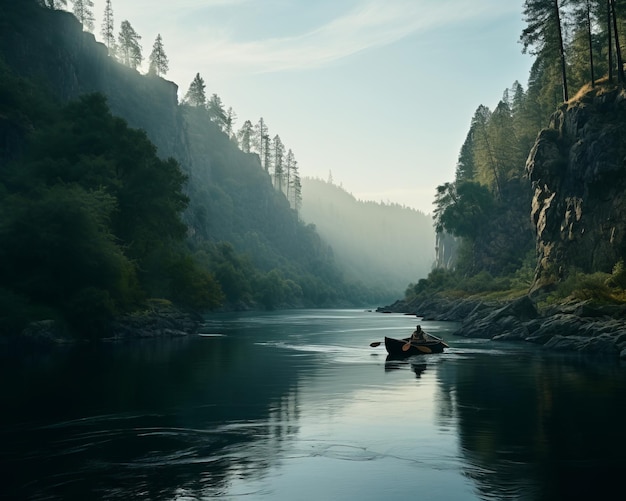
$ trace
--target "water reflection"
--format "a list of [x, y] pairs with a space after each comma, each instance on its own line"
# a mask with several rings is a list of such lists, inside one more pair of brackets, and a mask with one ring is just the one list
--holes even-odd
[[224, 490], [232, 476], [240, 478], [257, 475], [272, 465], [283, 442], [298, 431], [297, 375], [292, 378], [290, 362], [276, 353], [255, 353], [254, 344], [227, 342], [203, 344], [189, 340], [147, 342], [127, 348], [113, 347], [89, 351], [78, 349], [59, 355], [46, 355], [6, 364], [4, 368], [12, 377], [3, 379], [2, 389], [13, 412], [2, 416], [2, 437], [4, 452], [8, 458], [7, 492], [30, 498], [97, 498], [106, 493], [107, 499], [125, 499], [136, 496], [151, 499], [171, 499], [178, 490], [218, 493]]
[[389, 355], [387, 355], [385, 363], [385, 371], [391, 371], [408, 368], [414, 372], [416, 376], [416, 378], [420, 378], [422, 374], [427, 368], [427, 364], [414, 357], [409, 358], [405, 357], [400, 357]]
[[[223, 335], [84, 349], [0, 360], [0, 388], [9, 411], [0, 414], [0, 436], [5, 479], [0, 487], [1, 499], [239, 499], [402, 499], [419, 495], [425, 499], [502, 500], [601, 499], [605, 491], [616, 488], [626, 461], [622, 458], [626, 435], [621, 426], [626, 417], [626, 375], [623, 367], [576, 358], [548, 356], [531, 346], [491, 344], [482, 341], [445, 338], [452, 347], [444, 353], [394, 360], [387, 357], [383, 346], [373, 349], [368, 345], [388, 333], [398, 338], [414, 326], [414, 319], [350, 311], [225, 315], [210, 319], [203, 332]], [[446, 324], [434, 323], [427, 330], [445, 334]]]
[[482, 499], [599, 499], [617, 489], [620, 482], [618, 473], [626, 466], [623, 453], [626, 442], [626, 432], [618, 423], [626, 417], [626, 388], [623, 369], [610, 361], [593, 361], [571, 357], [524, 354], [516, 356], [511, 353], [507, 356], [476, 355], [468, 359], [439, 365], [438, 372], [441, 384], [439, 407], [441, 413], [456, 421], [467, 476], [474, 481]]

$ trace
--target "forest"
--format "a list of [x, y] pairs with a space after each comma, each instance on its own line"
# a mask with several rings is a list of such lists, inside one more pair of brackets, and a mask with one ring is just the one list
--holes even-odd
[[[279, 146], [279, 136], [268, 142], [267, 124], [260, 128], [262, 142], [255, 143], [255, 128], [248, 121], [239, 133], [230, 130], [232, 112], [216, 113], [217, 95], [205, 100], [203, 85], [191, 85], [182, 103], [176, 103], [169, 84], [157, 75], [166, 71], [166, 59], [156, 40], [148, 75], [141, 75], [132, 67], [141, 56], [121, 43], [131, 24], [123, 23], [114, 54], [101, 59], [102, 50], [82, 32], [90, 20], [75, 9], [81, 3], [87, 14], [91, 2], [73, 2], [74, 15], [56, 10], [67, 2], [26, 0], [16, 5], [10, 0], [0, 0], [0, 312], [0, 334], [13, 337], [31, 322], [52, 319], [74, 337], [100, 338], [107, 336], [110, 321], [118, 315], [144, 309], [154, 298], [197, 313], [217, 309], [375, 305], [385, 293], [354, 278], [348, 280], [334, 261], [332, 249], [298, 213], [302, 201], [294, 153]], [[203, 84], [199, 74], [194, 84]], [[18, 54], [31, 50], [26, 58]]]
[[334, 183], [331, 174], [327, 180], [306, 177], [302, 178], [303, 197], [301, 215], [304, 221], [314, 223], [321, 237], [332, 244], [335, 260], [345, 273], [358, 278], [370, 286], [388, 290], [391, 298], [399, 296], [406, 287], [411, 277], [426, 277], [433, 266], [435, 239], [431, 216], [399, 204], [358, 200], [343, 187]]
[[[622, 0], [526, 0], [523, 4], [524, 29], [519, 38], [522, 50], [534, 56], [526, 90], [517, 80], [506, 90], [494, 110], [480, 104], [476, 110], [458, 156], [455, 179], [437, 187], [435, 198], [434, 222], [438, 234], [449, 236], [457, 240], [458, 247], [453, 266], [434, 269], [426, 279], [410, 284], [405, 292], [408, 299], [441, 290], [455, 291], [460, 294], [500, 291], [517, 294], [528, 292], [533, 284], [536, 265], [535, 232], [530, 216], [533, 190], [526, 171], [526, 161], [540, 131], [547, 127], [554, 112], [561, 107], [575, 103], [593, 89], [624, 87], [624, 75], [622, 55], [626, 38], [626, 2]], [[565, 269], [559, 278], [568, 292], [581, 285], [573, 283], [578, 279], [587, 279], [575, 269]], [[620, 273], [624, 263], [616, 262], [614, 270], [591, 270], [602, 273], [594, 277], [597, 287], [604, 290], [611, 273]]]

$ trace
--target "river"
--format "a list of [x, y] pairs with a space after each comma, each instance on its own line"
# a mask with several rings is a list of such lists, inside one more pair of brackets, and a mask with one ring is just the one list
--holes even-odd
[[618, 362], [544, 352], [540, 347], [524, 343], [506, 344], [451, 336], [456, 324], [420, 321], [425, 331], [445, 338], [450, 346], [445, 353], [424, 355], [401, 361], [388, 361], [383, 345], [371, 349], [370, 342], [408, 335], [419, 320], [414, 317], [357, 310], [299, 310], [291, 311], [210, 315], [199, 336], [90, 347], [74, 347], [19, 356], [3, 352], [0, 361], [2, 472], [0, 499], [199, 500], [203, 499], [298, 500], [386, 500], [405, 499], [446, 500], [506, 500], [611, 499], [608, 493], [622, 490], [622, 475], [626, 468], [626, 367]]

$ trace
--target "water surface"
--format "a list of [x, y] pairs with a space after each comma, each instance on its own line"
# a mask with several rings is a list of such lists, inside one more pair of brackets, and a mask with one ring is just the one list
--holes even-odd
[[605, 499], [613, 489], [621, 490], [621, 474], [625, 471], [626, 369], [618, 362], [546, 353], [534, 345], [497, 343], [453, 337], [454, 324], [423, 321], [425, 331], [444, 337], [451, 346], [444, 354], [419, 356], [403, 361], [388, 361], [383, 345], [371, 349], [370, 342], [408, 335], [419, 320], [414, 317], [354, 310], [303, 310], [271, 313], [222, 314], [209, 317], [200, 336], [64, 350], [21, 357], [3, 354], [0, 382], [4, 405], [0, 416], [3, 472], [0, 499], [147, 499], [151, 500], [240, 499], [343, 499], [514, 500]]

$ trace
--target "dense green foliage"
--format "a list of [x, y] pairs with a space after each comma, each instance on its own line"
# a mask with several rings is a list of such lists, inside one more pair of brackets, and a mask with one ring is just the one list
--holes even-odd
[[[39, 8], [33, 0], [14, 5], [8, 0], [0, 0], [0, 184], [0, 328], [3, 333], [16, 333], [34, 319], [57, 319], [78, 336], [104, 336], [110, 317], [145, 306], [146, 299], [159, 298], [200, 311], [216, 307], [254, 307], [374, 305], [382, 298], [379, 291], [354, 280], [348, 282], [335, 264], [332, 250], [320, 237], [313, 226], [299, 220], [299, 178], [271, 176], [258, 154], [239, 146], [233, 129], [234, 111], [224, 112], [219, 98], [212, 94], [209, 106], [196, 103], [176, 104], [174, 85], [152, 75], [143, 76], [122, 66], [112, 56], [95, 66], [91, 55], [101, 57], [103, 51], [88, 39], [82, 39], [80, 55], [71, 37], [83, 37], [82, 28], [64, 13]], [[298, 171], [291, 150], [281, 160], [274, 150], [273, 162], [280, 161], [292, 175]], [[16, 47], [25, 47], [26, 57], [16, 57]], [[84, 93], [106, 88], [108, 95]]]
[[315, 227], [302, 221], [297, 206], [288, 200], [286, 190], [274, 184], [277, 177], [262, 167], [258, 153], [242, 151], [214, 117], [214, 113], [205, 107], [185, 104], [181, 109], [189, 134], [190, 155], [197, 162], [192, 170], [187, 192], [191, 200], [185, 219], [194, 232], [188, 242], [222, 284], [228, 304], [259, 304], [269, 308], [281, 305], [315, 306], [343, 304], [372, 305], [382, 300], [383, 288], [364, 284], [358, 278], [347, 279], [336, 264], [333, 250], [320, 237]]
[[[123, 120], [112, 116], [102, 95], [88, 95], [63, 107], [55, 106], [38, 88], [14, 76], [4, 65], [0, 70], [0, 111], [4, 117], [13, 117], [4, 124], [14, 132], [6, 136], [17, 138], [0, 155], [3, 159], [12, 159], [0, 171], [0, 269], [3, 294], [11, 302], [3, 303], [2, 328], [10, 327], [41, 312], [52, 312], [71, 326], [96, 335], [112, 314], [133, 308], [145, 297], [157, 296], [171, 299], [183, 305], [206, 308], [218, 305], [221, 293], [212, 276], [197, 266], [183, 244], [187, 229], [180, 217], [189, 200], [181, 191], [186, 179], [173, 159], [161, 160], [143, 132], [129, 128]], [[22, 305], [13, 313], [11, 303]]]
[[529, 218], [532, 195], [530, 183], [525, 177], [525, 163], [535, 138], [540, 130], [548, 125], [550, 116], [561, 104], [582, 87], [617, 78], [623, 83], [623, 74], [620, 54], [626, 37], [626, 2], [622, 0], [525, 0], [522, 15], [527, 25], [519, 37], [525, 51], [535, 56], [526, 90], [517, 82], [508, 90], [493, 111], [482, 105], [477, 108], [458, 158], [455, 180], [437, 187], [434, 216], [436, 230], [454, 235], [460, 242], [454, 266], [450, 269], [433, 271], [429, 277], [409, 286], [406, 292], [407, 298], [439, 290], [463, 290], [467, 293], [483, 292], [488, 290], [523, 289], [531, 284], [535, 258], [534, 249], [534, 234]]

